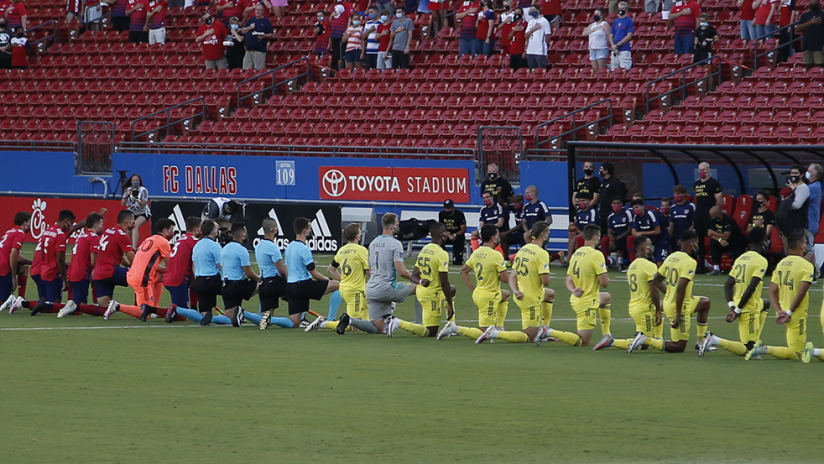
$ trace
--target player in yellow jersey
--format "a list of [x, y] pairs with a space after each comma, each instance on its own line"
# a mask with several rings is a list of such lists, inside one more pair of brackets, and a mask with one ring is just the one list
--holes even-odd
[[736, 355], [744, 356], [748, 350], [752, 349], [759, 338], [770, 306], [769, 301], [761, 297], [764, 277], [768, 266], [767, 259], [763, 257], [765, 232], [763, 228], [754, 228], [747, 238], [749, 250], [737, 258], [733, 265], [732, 270], [725, 284], [725, 294], [730, 310], [726, 318], [729, 323], [738, 319], [739, 341], [727, 340], [709, 332], [699, 347], [698, 355], [703, 356], [714, 347], [720, 347]]
[[[367, 309], [365, 293], [365, 282], [370, 272], [368, 250], [360, 244], [361, 238], [361, 229], [359, 224], [354, 223], [349, 225], [343, 230], [344, 239], [347, 243], [339, 249], [328, 268], [329, 274], [335, 279], [340, 281], [340, 295], [346, 306], [346, 313], [355, 318], [367, 318]], [[305, 328], [306, 333], [321, 328], [335, 330], [338, 326], [338, 321], [327, 321], [323, 316], [319, 316]]]
[[814, 277], [814, 266], [803, 257], [807, 252], [806, 240], [802, 231], [795, 231], [787, 239], [789, 255], [780, 261], [773, 272], [769, 289], [770, 301], [777, 314], [776, 323], [786, 325], [786, 347], [764, 345], [760, 340], [745, 355], [745, 360], [758, 359], [765, 353], [781, 359], [800, 360], [807, 364], [813, 354], [821, 359], [821, 350], [813, 348], [812, 343], [807, 343], [807, 317], [809, 302], [809, 289]]
[[[654, 337], [655, 329], [662, 321], [662, 307], [658, 290], [665, 291], [662, 285], [660, 287], [654, 284], [658, 269], [655, 263], [651, 261], [655, 248], [649, 236], [638, 236], [635, 241], [636, 257], [627, 270], [628, 285], [630, 292], [629, 313], [635, 323], [636, 334], [641, 333], [650, 338]], [[610, 347], [614, 347], [627, 350], [633, 339], [615, 339], [611, 334], [606, 336], [592, 349], [595, 351]]]
[[[480, 231], [482, 245], [474, 251], [461, 270], [461, 276], [465, 284], [472, 292], [472, 299], [478, 309], [479, 328], [457, 326], [454, 322], [448, 321], [438, 334], [437, 339], [455, 335], [461, 335], [478, 340], [488, 327], [495, 326], [499, 319], [499, 314], [506, 312], [506, 308], [510, 294], [506, 291], [501, 289], [501, 282], [508, 282], [508, 273], [506, 263], [500, 253], [494, 248], [499, 244], [500, 240], [498, 228], [493, 224], [485, 224]], [[472, 282], [469, 274], [474, 271], [476, 278], [476, 283]]]
[[416, 289], [416, 297], [422, 308], [422, 324], [412, 323], [393, 316], [387, 324], [387, 336], [391, 338], [399, 328], [419, 336], [436, 337], [441, 320], [445, 308], [448, 322], [454, 320], [453, 300], [456, 290], [455, 286], [451, 285], [448, 278], [449, 264], [449, 257], [443, 246], [446, 232], [444, 224], [434, 223], [429, 228], [431, 243], [426, 245], [418, 255], [412, 275], [420, 279], [421, 283]]
[[603, 336], [610, 335], [611, 309], [611, 295], [606, 292], [599, 292], [599, 288], [607, 288], [609, 281], [603, 254], [594, 248], [600, 243], [601, 234], [599, 226], [591, 224], [584, 227], [583, 233], [584, 245], [576, 250], [570, 258], [565, 284], [571, 294], [570, 303], [576, 314], [577, 322], [577, 332], [580, 337], [583, 346], [588, 345], [595, 327], [596, 313], [598, 314]]
[[654, 280], [654, 285], [666, 284], [666, 293], [662, 304], [664, 313], [671, 322], [670, 341], [666, 341], [649, 337], [642, 332], [636, 335], [627, 350], [628, 354], [644, 345], [668, 352], [684, 352], [689, 338], [690, 323], [692, 314], [697, 314], [698, 341], [702, 341], [706, 334], [710, 300], [705, 297], [692, 295], [692, 289], [697, 263], [689, 254], [697, 252], [698, 240], [696, 233], [690, 229], [683, 232], [680, 238], [680, 251], [670, 254], [659, 269]]

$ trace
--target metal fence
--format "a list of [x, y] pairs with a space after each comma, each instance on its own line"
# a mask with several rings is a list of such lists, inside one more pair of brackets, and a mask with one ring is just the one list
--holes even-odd
[[[206, 117], [206, 103], [204, 97], [198, 97], [187, 101], [167, 107], [136, 119], [131, 122], [130, 127], [130, 136], [129, 140], [134, 141], [144, 138], [154, 141], [169, 134], [170, 129], [176, 126], [182, 126], [193, 127], [198, 122], [203, 121]], [[153, 122], [165, 121], [157, 126]]]
[[[278, 93], [280, 87], [284, 85], [290, 85], [295, 86], [302, 81], [304, 83], [310, 79], [310, 63], [308, 57], [304, 57], [299, 59], [243, 80], [237, 83], [237, 92], [236, 107], [241, 108], [246, 100], [252, 99], [257, 103], [264, 101], [268, 98]], [[304, 66], [303, 70], [295, 75], [278, 80], [279, 75], [287, 74], [286, 71], [300, 66]], [[254, 83], [259, 81], [269, 82], [263, 88], [256, 88]], [[244, 94], [244, 86], [249, 89]]]
[[[724, 61], [717, 55], [711, 56], [699, 62], [682, 68], [653, 80], [646, 83], [644, 95], [645, 97], [645, 112], [649, 113], [653, 105], [657, 101], [661, 101], [662, 106], [673, 105], [672, 96], [680, 96], [681, 101], [687, 97], [689, 89], [694, 86], [699, 93], [712, 90], [721, 84], [723, 77], [723, 71]], [[650, 95], [654, 92], [656, 84], [672, 80], [674, 78], [680, 79], [680, 85], [674, 87], [657, 95]], [[691, 78], [689, 75], [691, 71], [699, 71], [706, 66], [711, 66], [715, 68], [709, 74]]]
[[114, 150], [116, 141], [115, 136], [115, 123], [106, 121], [77, 121], [77, 152], [78, 156], [77, 171], [83, 174], [107, 174], [112, 172], [111, 154]]
[[[609, 99], [603, 99], [575, 110], [535, 126], [534, 147], [539, 149], [546, 148], [560, 148], [560, 141], [565, 139], [565, 137], [571, 136], [571, 140], [576, 140], [579, 132], [583, 129], [593, 132], [597, 131], [602, 122], [607, 122], [607, 127], [611, 127], [614, 121], [613, 112], [613, 102]], [[607, 111], [605, 115], [596, 117], [595, 119], [589, 120], [586, 116], [585, 112], [605, 105], [607, 106]], [[544, 127], [551, 128], [553, 124], [560, 124], [560, 128], [555, 135], [551, 135], [546, 138], [541, 139], [541, 134]]]
[[477, 160], [480, 168], [493, 163], [498, 164], [500, 176], [512, 183], [519, 183], [520, 177], [519, 165], [524, 148], [524, 138], [522, 128], [515, 126], [480, 126], [477, 131]]

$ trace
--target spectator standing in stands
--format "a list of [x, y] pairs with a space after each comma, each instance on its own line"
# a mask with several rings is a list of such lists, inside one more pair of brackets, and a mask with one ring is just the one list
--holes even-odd
[[[697, 63], [712, 57], [712, 46], [715, 41], [718, 40], [718, 35], [714, 27], [709, 24], [707, 15], [702, 13], [699, 17], [698, 27], [696, 30], [694, 42], [694, 58], [693, 63]], [[704, 65], [710, 66], [709, 62]]]
[[240, 6], [243, 7], [243, 15], [240, 23], [245, 24], [254, 14], [254, 10], [257, 5], [262, 5], [265, 11], [272, 13], [273, 9], [272, 4], [267, 0], [245, 0], [240, 2]]
[[0, 69], [7, 69], [11, 67], [11, 60], [12, 54], [11, 49], [12, 47], [11, 42], [12, 36], [7, 26], [7, 22], [5, 18], [0, 18]]
[[711, 176], [710, 167], [709, 163], [703, 162], [698, 165], [698, 173], [699, 179], [694, 183], [695, 201], [696, 206], [694, 224], [696, 232], [698, 236], [698, 273], [703, 273], [706, 253], [704, 239], [707, 235], [707, 231], [711, 225], [709, 212], [712, 207], [723, 203], [723, 197], [721, 184]]
[[[782, 28], [789, 25], [792, 22], [795, 15], [794, 11], [795, 0], [779, 0], [777, 28]], [[779, 31], [779, 44], [780, 44], [778, 60], [782, 62], [786, 61], [793, 52], [794, 54], [792, 41], [793, 41], [791, 28], [787, 28]]]
[[243, 18], [244, 10], [244, 5], [240, 3], [246, 0], [218, 0], [216, 6], [216, 10], [218, 14], [218, 17], [224, 26], [228, 24], [229, 18], [235, 16], [239, 18]]
[[776, 28], [775, 24], [777, 17], [777, 13], [779, 0], [754, 0], [753, 6], [756, 8], [754, 21], [755, 39], [762, 41], [772, 37]]
[[533, 5], [529, 11], [530, 17], [525, 35], [526, 45], [526, 54], [527, 64], [530, 69], [545, 69], [548, 63], [547, 56], [548, 50], [546, 37], [551, 33], [549, 22], [541, 15], [537, 6]]
[[377, 69], [378, 51], [380, 43], [379, 31], [378, 30], [382, 23], [378, 18], [378, 12], [376, 7], [370, 6], [367, 11], [367, 20], [365, 25], [363, 34], [366, 43], [362, 57], [367, 69]]
[[225, 56], [225, 47], [223, 43], [227, 33], [226, 27], [220, 22], [215, 22], [213, 17], [208, 13], [205, 13], [202, 17], [203, 24], [201, 24], [196, 32], [196, 43], [201, 44], [206, 69], [224, 69], [228, 67], [228, 63]]
[[[583, 163], [582, 169], [584, 173], [583, 177], [577, 180], [572, 198], [572, 203], [577, 204], [576, 196], [582, 192], [588, 194], [591, 199], [591, 206], [597, 206], [599, 202], [600, 198], [601, 181], [594, 174], [594, 166], [592, 162], [587, 161]], [[623, 205], [625, 199], [621, 197], [621, 204]]]
[[[77, 19], [82, 18], [82, 12], [84, 8], [83, 0], [70, 0], [67, 2], [66, 15], [66, 23], [70, 23]], [[0, 16], [3, 16], [2, 7], [0, 5]]]
[[737, 6], [741, 9], [740, 24], [740, 35], [741, 39], [748, 42], [755, 38], [755, 33], [753, 19], [754, 21], [755, 11], [753, 5], [755, 0], [737, 0]]
[[588, 37], [589, 55], [590, 61], [593, 69], [602, 69], [607, 67], [607, 58], [609, 57], [611, 49], [615, 48], [611, 32], [610, 24], [605, 19], [604, 12], [600, 9], [596, 9], [593, 16], [594, 22], [587, 26], [584, 30], [584, 35]]
[[808, 69], [814, 66], [824, 66], [824, 38], [824, 13], [821, 9], [819, 0], [810, 0], [808, 7], [808, 11], [801, 15], [800, 24], [796, 27], [796, 31], [802, 34], [803, 57], [803, 61]]
[[361, 67], [361, 58], [363, 54], [362, 38], [364, 29], [361, 23], [360, 15], [355, 15], [350, 18], [350, 22], [344, 35], [342, 41], [346, 43], [345, 53], [346, 67], [352, 69]]
[[28, 30], [27, 12], [24, 3], [20, 0], [12, 2], [12, 7], [6, 10], [6, 16], [9, 28], [16, 33], [18, 29]]
[[477, 13], [480, 11], [480, 2], [473, 0], [464, 0], [455, 15], [455, 20], [460, 22], [459, 43], [459, 56], [470, 54], [474, 55], [481, 52], [476, 49]]
[[243, 69], [252, 69], [261, 70], [265, 68], [266, 64], [266, 55], [268, 40], [274, 39], [274, 29], [269, 19], [264, 16], [264, 7], [259, 4], [255, 8], [255, 16], [248, 21], [244, 27], [240, 29], [241, 33], [245, 34], [244, 40], [245, 44], [245, 54], [243, 60]]
[[496, 21], [492, 0], [484, 0], [482, 11], [477, 16], [476, 31], [475, 40], [476, 38], [475, 48], [478, 53], [488, 56], [491, 56], [494, 46], [494, 36]]
[[561, 0], [542, 0], [541, 5], [541, 13], [549, 23], [552, 29], [557, 29], [560, 23], [562, 10]]
[[453, 249], [453, 265], [461, 265], [463, 262], [463, 257], [465, 249], [465, 235], [467, 227], [464, 213], [455, 207], [453, 200], [448, 199], [443, 202], [443, 210], [439, 212], [439, 222], [445, 226], [446, 236], [445, 245], [452, 245]]
[[700, 8], [698, 4], [695, 0], [677, 0], [670, 11], [669, 20], [673, 22], [674, 26], [674, 52], [679, 55], [684, 54], [692, 54], [694, 50], [694, 34], [696, 26], [696, 19], [700, 14]]
[[391, 28], [390, 41], [391, 45], [392, 65], [393, 69], [404, 69], [409, 68], [410, 62], [410, 46], [414, 29], [414, 24], [412, 20], [405, 15], [403, 8], [396, 8], [395, 18], [392, 23]]
[[148, 41], [149, 45], [158, 44], [165, 44], [166, 38], [166, 31], [165, 22], [168, 5], [166, 0], [150, 0], [148, 4], [148, 10], [146, 22], [144, 29], [148, 32]]
[[271, 11], [276, 17], [281, 18], [285, 16], [286, 9], [288, 8], [288, 0], [271, 0]]
[[525, 34], [527, 27], [527, 23], [523, 17], [523, 10], [520, 8], [516, 8], [512, 16], [506, 15], [503, 20], [504, 24], [501, 31], [502, 43], [502, 51], [510, 55], [510, 67], [515, 70], [528, 67], [525, 54], [526, 48]]
[[[602, 179], [599, 192], [600, 212], [600, 225], [605, 235], [607, 232], [607, 220], [611, 210], [613, 200], [619, 199], [622, 203], [626, 201], [627, 190], [624, 184], [614, 176], [614, 164], [607, 162], [603, 162], [599, 169], [599, 173]], [[590, 202], [594, 208], [595, 203]]]
[[378, 27], [378, 31], [379, 43], [377, 55], [377, 69], [392, 69], [391, 58], [391, 54], [388, 54], [390, 44], [391, 22], [392, 17], [384, 12], [380, 16], [381, 23]]
[[314, 25], [316, 40], [312, 51], [318, 56], [322, 56], [328, 53], [330, 48], [330, 34], [331, 30], [329, 21], [327, 20], [323, 11], [319, 11], [316, 16], [317, 20]]
[[348, 16], [345, 7], [339, 3], [334, 6], [332, 17], [330, 21], [330, 48], [332, 56], [331, 66], [333, 70], [338, 70], [340, 66], [340, 60], [342, 53], [342, 39], [348, 26]]
[[773, 212], [769, 210], [768, 205], [770, 198], [770, 192], [766, 190], [762, 190], [756, 195], [755, 199], [756, 207], [751, 214], [748, 223], [746, 231], [747, 237], [754, 229], [763, 229], [765, 238], [769, 241], [772, 234], [775, 218]]
[[448, 25], [447, 14], [447, 10], [448, 6], [444, 0], [429, 0], [428, 7], [431, 12], [431, 36], [435, 38], [440, 30]]
[[[822, 193], [821, 182], [823, 173], [821, 164], [813, 163], [809, 165], [805, 174], [809, 191], [809, 205], [807, 211], [807, 229], [805, 233], [807, 237], [808, 245], [806, 257], [809, 261], [813, 262], [814, 237], [818, 232], [821, 216], [821, 209]], [[820, 269], [816, 269], [816, 275], [817, 277]]]
[[710, 209], [709, 214], [712, 219], [712, 225], [707, 233], [710, 239], [710, 250], [713, 263], [713, 269], [710, 274], [717, 275], [721, 273], [720, 266], [723, 253], [729, 253], [731, 260], [734, 261], [742, 253], [745, 246], [745, 241], [742, 233], [733, 218], [728, 215], [718, 206], [714, 206]]
[[481, 193], [488, 192], [494, 196], [499, 204], [506, 205], [510, 202], [510, 199], [514, 193], [513, 189], [509, 181], [499, 176], [499, 167], [494, 163], [490, 163], [487, 168], [487, 178], [481, 185]]
[[688, 201], [687, 191], [684, 186], [679, 184], [674, 186], [673, 191], [673, 199], [674, 203], [670, 211], [669, 223], [668, 230], [669, 236], [673, 238], [673, 246], [670, 251], [675, 251], [680, 250], [680, 238], [684, 231], [694, 229], [695, 205]]
[[127, 5], [126, 14], [130, 20], [128, 41], [135, 43], [143, 43], [148, 42], [148, 32], [146, 28], [146, 22], [148, 6], [148, 0], [129, 0]]
[[235, 69], [242, 68], [245, 54], [245, 50], [244, 43], [245, 39], [244, 35], [240, 33], [240, 19], [237, 17], [231, 17], [229, 20], [229, 33], [224, 44], [227, 47], [226, 52], [226, 59], [228, 63], [228, 69]]
[[113, 28], [118, 31], [121, 32], [129, 29], [130, 20], [126, 13], [126, 11], [128, 0], [105, 0], [103, 1], [111, 6], [111, 15]]
[[611, 26], [612, 38], [614, 42], [611, 55], [611, 70], [615, 70], [619, 68], [630, 70], [632, 67], [632, 60], [631, 43], [634, 33], [634, 20], [627, 15], [628, 9], [628, 4], [625, 0], [618, 3], [618, 17], [613, 22]]

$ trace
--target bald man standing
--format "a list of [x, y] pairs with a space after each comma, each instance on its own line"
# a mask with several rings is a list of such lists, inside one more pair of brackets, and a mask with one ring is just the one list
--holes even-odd
[[699, 179], [695, 181], [694, 186], [696, 211], [694, 224], [698, 237], [698, 245], [699, 247], [697, 260], [698, 262], [697, 273], [701, 273], [705, 272], [704, 266], [706, 251], [704, 245], [704, 238], [712, 224], [712, 220], [709, 216], [709, 212], [712, 207], [717, 205], [721, 207], [723, 200], [722, 189], [721, 185], [716, 179], [712, 177], [709, 163], [705, 162], [701, 162], [698, 166], [698, 175]]

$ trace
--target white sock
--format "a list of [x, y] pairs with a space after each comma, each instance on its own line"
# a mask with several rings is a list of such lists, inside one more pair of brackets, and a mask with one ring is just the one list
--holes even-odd
[[720, 267], [719, 265], [715, 265], [713, 266], [714, 270], [719, 271], [720, 271]]
[[813, 355], [817, 357], [819, 357], [821, 354], [821, 349], [818, 348], [814, 348], [813, 351]]
[[720, 342], [720, 338], [718, 336], [712, 335], [712, 337], [710, 343], [711, 346], [719, 346]]
[[324, 321], [319, 324], [319, 328], [326, 328], [327, 326], [327, 321]]

